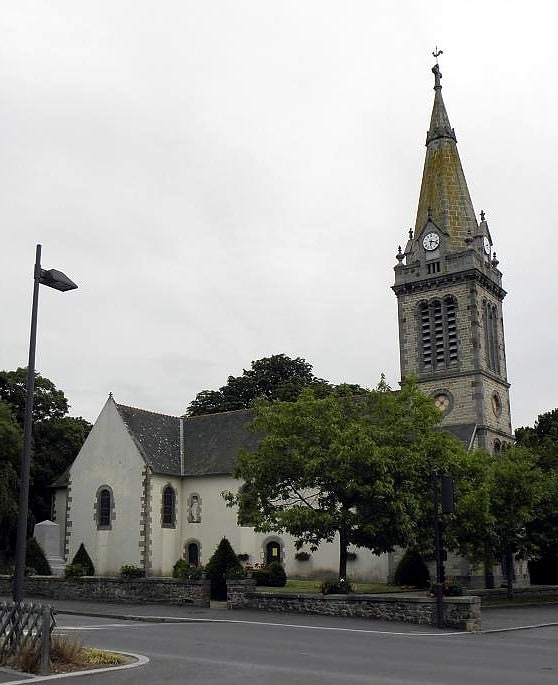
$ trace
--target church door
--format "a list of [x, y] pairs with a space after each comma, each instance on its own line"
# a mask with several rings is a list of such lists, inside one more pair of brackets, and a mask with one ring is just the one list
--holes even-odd
[[197, 543], [189, 543], [187, 550], [187, 559], [189, 564], [193, 566], [199, 566], [199, 547]]
[[270, 541], [266, 546], [266, 566], [274, 562], [281, 562], [281, 552], [279, 543], [275, 541]]

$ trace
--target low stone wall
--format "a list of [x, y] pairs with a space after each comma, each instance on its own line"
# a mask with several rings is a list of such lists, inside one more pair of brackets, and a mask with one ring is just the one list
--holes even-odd
[[[125, 579], [114, 577], [83, 577], [74, 579], [46, 576], [27, 576], [25, 580], [24, 591], [26, 596], [39, 597], [57, 600], [67, 599], [72, 600], [95, 601], [122, 603], [160, 603], [180, 605], [187, 604], [198, 607], [210, 607], [210, 583], [207, 579], [196, 581], [186, 581], [169, 578], [149, 578]], [[8, 595], [12, 594], [12, 579], [7, 576], [0, 576], [0, 595]]]
[[[227, 605], [229, 609], [256, 609], [268, 611], [345, 616], [355, 616], [372, 619], [406, 622], [418, 624], [437, 624], [436, 602], [434, 598], [403, 593], [369, 595], [361, 594], [335, 595], [325, 595], [310, 593], [255, 592], [255, 580], [247, 579], [228, 583]], [[464, 597], [444, 597], [444, 622], [447, 627], [470, 631], [481, 630], [481, 600], [475, 596]]]

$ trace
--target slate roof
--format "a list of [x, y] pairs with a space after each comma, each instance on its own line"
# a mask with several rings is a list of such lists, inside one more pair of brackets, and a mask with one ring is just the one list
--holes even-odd
[[256, 449], [262, 437], [248, 428], [253, 416], [249, 410], [238, 410], [229, 412], [185, 418], [183, 428], [184, 460], [185, 476], [192, 476], [231, 473], [234, 468], [237, 456], [240, 450], [252, 451]]
[[152, 468], [155, 473], [174, 475], [180, 475], [181, 468], [180, 449], [180, 421], [179, 417], [170, 416], [123, 405], [115, 404], [119, 413], [147, 464]]
[[[233, 470], [240, 449], [253, 450], [258, 446], [260, 438], [247, 427], [252, 418], [249, 410], [243, 410], [193, 417], [177, 417], [159, 414], [128, 406], [116, 404], [118, 411], [147, 464], [158, 474], [181, 475], [181, 463], [183, 459], [183, 476], [196, 476], [230, 474]], [[183, 451], [181, 456], [180, 436], [181, 422], [183, 435], [182, 441]]]
[[462, 424], [456, 424], [442, 425], [437, 427], [438, 430], [446, 431], [454, 435], [464, 444], [466, 448], [469, 448], [476, 429], [476, 424], [472, 423], [464, 423]]

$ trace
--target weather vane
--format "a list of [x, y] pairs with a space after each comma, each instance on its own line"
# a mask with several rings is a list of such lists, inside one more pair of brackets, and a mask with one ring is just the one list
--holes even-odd
[[443, 54], [443, 52], [442, 50], [438, 50], [438, 48], [436, 45], [435, 50], [432, 54], [435, 57], [436, 61], [436, 65], [438, 65], [438, 57]]

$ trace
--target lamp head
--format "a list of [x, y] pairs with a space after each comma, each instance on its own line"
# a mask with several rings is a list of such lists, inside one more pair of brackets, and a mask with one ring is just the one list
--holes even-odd
[[46, 270], [42, 269], [41, 270], [39, 278], [39, 282], [44, 285], [63, 292], [75, 289], [77, 289], [78, 286], [62, 272], [55, 269]]

